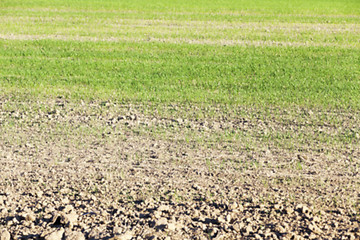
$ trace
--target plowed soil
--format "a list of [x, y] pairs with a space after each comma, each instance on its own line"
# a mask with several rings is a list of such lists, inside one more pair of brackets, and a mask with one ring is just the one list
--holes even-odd
[[359, 143], [360, 112], [304, 109], [294, 107], [287, 109], [259, 109], [242, 106], [227, 106], [128, 104], [112, 102], [74, 102], [60, 97], [53, 100], [25, 101], [0, 99], [0, 223], [3, 232], [0, 239], [66, 239], [359, 239], [360, 160]]

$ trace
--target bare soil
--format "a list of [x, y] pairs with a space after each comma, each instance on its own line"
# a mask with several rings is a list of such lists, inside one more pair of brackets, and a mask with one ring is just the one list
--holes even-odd
[[69, 101], [60, 97], [43, 101], [23, 101], [1, 98], [0, 104], [0, 239], [64, 239], [360, 239], [360, 181], [359, 177], [360, 163], [359, 136], [360, 116], [359, 112], [294, 108], [284, 109], [259, 109], [241, 106], [227, 106], [128, 104], [112, 102], [83, 102]]

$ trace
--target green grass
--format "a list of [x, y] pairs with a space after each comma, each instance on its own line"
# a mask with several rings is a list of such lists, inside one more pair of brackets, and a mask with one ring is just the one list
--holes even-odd
[[3, 0], [0, 5], [2, 7], [22, 9], [27, 8], [69, 9], [88, 10], [122, 10], [145, 11], [149, 12], [158, 11], [183, 11], [204, 12], [235, 11], [246, 11], [263, 13], [304, 14], [344, 14], [360, 14], [360, 3], [356, 0], [318, 0], [314, 1], [310, 0], [255, 0], [251, 1], [245, 0], [201, 0], [197, 1], [185, 0], [159, 0], [155, 1], [141, 0], [125, 0], [120, 1], [114, 0], [99, 0], [95, 1], [83, 0], [55, 0], [51, 1], [45, 0], [38, 0], [26, 1], [18, 0], [14, 1], [8, 0]]
[[70, 98], [95, 98], [147, 102], [179, 102], [239, 104], [269, 106], [309, 106], [360, 109], [360, 1], [354, 1], [195, 1], [50, 1], [5, 1], [0, 2], [0, 89], [3, 95], [31, 95], [37, 97], [64, 95]]

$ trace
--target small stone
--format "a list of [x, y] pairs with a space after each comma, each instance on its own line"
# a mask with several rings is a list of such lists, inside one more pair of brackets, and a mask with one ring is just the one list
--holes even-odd
[[67, 213], [74, 209], [75, 208], [71, 205], [66, 205], [64, 209], [62, 211], [66, 213]]
[[301, 213], [302, 213], [306, 216], [308, 217], [310, 214], [311, 213], [309, 208], [306, 206], [302, 204], [298, 204], [295, 209]]
[[2, 229], [0, 232], [0, 240], [10, 240], [11, 236], [10, 234], [6, 229]]
[[298, 154], [297, 156], [300, 162], [303, 162], [308, 160], [308, 157], [306, 155], [302, 155]]
[[264, 231], [264, 235], [267, 239], [271, 234], [271, 230], [272, 229], [268, 228]]
[[309, 229], [313, 232], [317, 234], [321, 234], [322, 232], [322, 231], [319, 227], [314, 224], [316, 223], [312, 223], [310, 224], [309, 225]]
[[154, 214], [155, 218], [160, 218], [162, 214], [162, 212], [160, 211], [155, 211]]
[[313, 219], [314, 222], [318, 222], [318, 224], [321, 220], [318, 216], [314, 216]]
[[303, 240], [304, 238], [302, 236], [298, 235], [294, 235], [293, 239], [296, 240]]
[[83, 234], [80, 232], [73, 231], [65, 233], [65, 240], [85, 240], [85, 238]]
[[318, 239], [317, 235], [313, 233], [311, 233], [309, 237], [308, 235], [308, 239]]
[[85, 223], [81, 222], [78, 223], [78, 224], [80, 228], [84, 230], [88, 229], [88, 227]]
[[116, 225], [113, 229], [113, 235], [117, 235], [122, 233], [123, 231], [123, 229], [121, 227], [117, 226]]
[[275, 240], [279, 239], [275, 233], [273, 231], [270, 236], [272, 237], [270, 238]]
[[60, 188], [60, 193], [63, 194], [67, 194], [71, 192], [71, 190], [67, 188], [62, 188], [61, 190]]
[[7, 209], [4, 207], [0, 207], [0, 216], [3, 215], [5, 215], [7, 213]]
[[111, 240], [129, 240], [133, 238], [133, 233], [130, 231], [127, 232], [121, 235], [118, 235], [110, 239]]
[[168, 229], [171, 231], [175, 231], [177, 228], [176, 224], [174, 223], [169, 223], [168, 225]]
[[288, 214], [292, 214], [294, 212], [293, 208], [289, 207], [286, 208], [286, 213]]
[[240, 232], [244, 226], [244, 223], [242, 222], [238, 223], [240, 222], [238, 222], [234, 224], [233, 227], [235, 231]]
[[30, 213], [28, 213], [27, 215], [26, 213], [25, 220], [31, 222], [32, 222], [36, 220], [36, 218], [34, 214]]
[[231, 214], [228, 214], [226, 218], [227, 223], [228, 222], [232, 222], [231, 221], [233, 218]]
[[230, 206], [231, 209], [236, 209], [238, 206], [239, 205], [235, 202], [233, 202]]
[[219, 216], [221, 217], [218, 217], [218, 222], [223, 223], [227, 222], [226, 221], [223, 216]]
[[167, 205], [162, 205], [157, 209], [160, 211], [169, 211], [170, 209], [171, 208]]
[[64, 204], [69, 204], [70, 201], [69, 201], [68, 197], [65, 197], [60, 201]]
[[104, 230], [99, 227], [95, 227], [93, 228], [92, 228], [88, 235], [88, 239], [99, 239], [101, 238], [101, 234], [103, 231]]
[[73, 211], [68, 214], [62, 214], [61, 217], [61, 222], [63, 225], [68, 227], [71, 228], [76, 224], [77, 224], [78, 215]]
[[198, 223], [198, 227], [199, 225], [200, 227], [204, 232], [207, 228], [206, 224], [200, 223]]
[[195, 218], [199, 218], [201, 215], [200, 211], [195, 209], [193, 212], [193, 217]]
[[275, 210], [280, 210], [281, 206], [280, 204], [275, 204], [274, 207]]
[[213, 216], [215, 216], [220, 215], [221, 211], [218, 209], [214, 209], [212, 212]]
[[64, 228], [59, 229], [61, 230], [57, 230], [51, 233], [46, 236], [45, 235], [45, 240], [61, 240], [63, 236], [64, 232]]
[[242, 211], [240, 212], [244, 211], [244, 206], [243, 205], [239, 205], [237, 208], [237, 210]]
[[245, 229], [246, 233], [249, 234], [253, 232], [253, 229], [251, 225], [248, 225]]
[[167, 225], [167, 219], [163, 217], [159, 219], [156, 224], [159, 225]]
[[68, 214], [63, 213], [65, 212], [59, 212], [55, 213], [52, 220], [52, 224], [57, 225], [59, 224], [63, 226], [67, 226], [67, 227], [71, 228], [76, 224], [77, 224], [78, 215], [73, 211], [72, 211]]
[[[51, 206], [47, 206], [49, 207], [46, 207], [45, 212], [50, 213], [50, 212], [54, 212], [55, 210], [55, 208]], [[43, 205], [45, 205], [44, 203]], [[46, 202], [46, 204], [47, 204], [47, 203]]]
[[277, 230], [278, 232], [284, 234], [282, 233], [286, 233], [286, 229], [280, 225], [277, 225], [275, 228], [276, 232]]
[[351, 240], [355, 240], [356, 238], [354, 234], [353, 233], [349, 233], [349, 239]]

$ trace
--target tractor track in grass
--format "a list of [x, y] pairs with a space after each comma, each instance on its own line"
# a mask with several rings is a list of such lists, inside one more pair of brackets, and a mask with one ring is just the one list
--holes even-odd
[[357, 49], [359, 48], [358, 44], [353, 44], [329, 43], [325, 42], [323, 43], [307, 42], [273, 41], [272, 40], [266, 41], [242, 40], [229, 40], [223, 39], [215, 40], [207, 39], [201, 40], [197, 39], [175, 38], [166, 38], [148, 37], [144, 38], [132, 37], [99, 37], [79, 36], [57, 35], [30, 35], [10, 34], [8, 35], [0, 34], [0, 39], [7, 40], [22, 40], [26, 41], [47, 40], [72, 41], [81, 42], [119, 42], [142, 43], [150, 42], [159, 43], [182, 44], [208, 45], [219, 46], [255, 46], [262, 47], [260, 46], [285, 47], [334, 47], [348, 49]]

